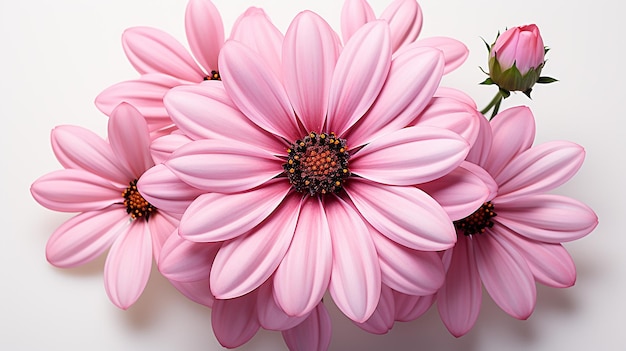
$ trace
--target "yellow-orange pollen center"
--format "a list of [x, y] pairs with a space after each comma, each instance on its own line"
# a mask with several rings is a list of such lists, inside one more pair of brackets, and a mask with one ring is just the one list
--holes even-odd
[[477, 234], [481, 234], [485, 232], [487, 228], [493, 227], [494, 223], [491, 219], [496, 216], [494, 205], [489, 201], [484, 203], [481, 207], [468, 217], [454, 222], [454, 225], [457, 230], [463, 231], [466, 236]]
[[283, 166], [290, 182], [297, 192], [308, 192], [311, 196], [319, 194], [335, 193], [341, 190], [346, 179], [350, 174], [348, 167], [349, 154], [348, 154], [345, 140], [336, 137], [334, 133], [319, 133], [312, 132], [301, 140], [296, 140], [287, 151], [288, 155], [287, 161]]
[[124, 200], [123, 204], [126, 206], [126, 210], [133, 220], [140, 218], [147, 220], [149, 219], [150, 215], [154, 213], [157, 209], [142, 197], [137, 188], [137, 179], [131, 181], [129, 187], [124, 190], [122, 194]]

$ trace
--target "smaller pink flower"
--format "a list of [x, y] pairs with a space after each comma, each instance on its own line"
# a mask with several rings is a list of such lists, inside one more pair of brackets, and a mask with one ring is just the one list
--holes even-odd
[[503, 72], [515, 65], [521, 74], [523, 75], [532, 69], [536, 69], [544, 63], [544, 44], [538, 27], [534, 24], [520, 26], [509, 29], [503, 33], [497, 38], [490, 51], [490, 58], [495, 57], [498, 61]]

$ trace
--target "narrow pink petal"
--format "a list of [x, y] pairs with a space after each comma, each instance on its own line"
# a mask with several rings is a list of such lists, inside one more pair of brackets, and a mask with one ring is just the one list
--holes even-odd
[[317, 306], [302, 323], [290, 329], [282, 331], [282, 335], [287, 346], [290, 350], [307, 351], [327, 350], [330, 346], [332, 330], [330, 316], [322, 301]]
[[448, 130], [440, 128], [415, 126], [401, 129], [374, 140], [360, 150], [351, 158], [349, 167], [352, 173], [367, 179], [384, 184], [397, 185], [412, 185], [427, 182], [445, 175], [458, 167], [465, 158], [469, 150], [469, 143], [457, 134]]
[[389, 74], [383, 87], [371, 108], [363, 118], [350, 130], [348, 137], [351, 147], [353, 147], [367, 143], [376, 137], [406, 127], [428, 104], [437, 88], [441, 79], [443, 63], [440, 51], [427, 48], [417, 48], [419, 49], [408, 50], [403, 54], [396, 57], [392, 60]]
[[280, 263], [288, 249], [293, 237], [301, 204], [300, 196], [294, 195], [286, 198], [281, 205], [262, 223], [247, 233], [223, 244], [217, 255], [211, 271], [210, 283], [212, 291], [217, 298], [231, 298], [241, 296], [255, 289], [268, 279]]
[[472, 146], [466, 158], [466, 160], [470, 162], [481, 166], [485, 165], [488, 161], [489, 155], [492, 148], [492, 143], [493, 137], [492, 132], [491, 125], [487, 118], [482, 117], [478, 119], [479, 121], [479, 129], [478, 134], [475, 141]]
[[65, 169], [51, 172], [37, 179], [31, 186], [31, 194], [38, 203], [47, 208], [55, 211], [70, 212], [80, 212], [96, 210], [105, 208], [115, 203], [119, 203], [123, 202], [122, 189], [116, 187], [106, 180], [96, 175], [82, 170], [74, 169]]
[[342, 38], [344, 43], [347, 43], [357, 30], [367, 23], [374, 20], [376, 18], [373, 10], [366, 0], [345, 0], [342, 8], [341, 15], [341, 24]]
[[206, 280], [208, 287], [208, 280], [213, 261], [222, 243], [196, 243], [181, 238], [176, 232], [168, 238], [163, 247], [158, 262], [159, 271], [168, 279], [183, 282], [191, 282], [195, 281]]
[[131, 180], [125, 169], [119, 163], [109, 144], [98, 135], [87, 129], [78, 126], [65, 125], [55, 127], [51, 133], [51, 140], [53, 152], [61, 164], [66, 168], [81, 169], [119, 184], [124, 185]]
[[444, 250], [452, 246], [456, 240], [456, 235], [452, 221], [440, 205], [431, 197], [421, 190], [414, 187], [401, 187], [387, 186], [365, 181], [360, 181], [354, 178], [346, 189], [348, 194], [363, 217], [375, 228], [390, 239], [400, 244], [413, 249], [427, 251], [433, 251]]
[[463, 162], [460, 167], [470, 172], [475, 176], [479, 178], [487, 188], [488, 192], [489, 192], [486, 200], [489, 201], [493, 199], [497, 196], [498, 189], [498, 185], [489, 173], [483, 168], [473, 163], [469, 162]]
[[257, 301], [256, 292], [236, 298], [227, 300], [217, 299], [213, 303], [211, 315], [211, 323], [215, 336], [221, 345], [228, 348], [236, 348], [248, 342], [256, 333], [260, 326], [257, 318], [256, 309], [256, 303]]
[[220, 67], [223, 74], [224, 87], [236, 106], [253, 122], [265, 130], [290, 141], [296, 140], [301, 137], [294, 112], [292, 108], [287, 94], [278, 76], [266, 68], [263, 61], [259, 60], [258, 54], [237, 41], [229, 41], [224, 46], [220, 55]]
[[534, 117], [528, 107], [524, 106], [519, 106], [504, 110], [497, 115], [490, 123], [493, 134], [491, 151], [486, 163], [481, 165], [496, 179], [500, 172], [517, 156], [531, 147], [535, 137], [535, 124]]
[[420, 33], [422, 27], [423, 15], [419, 4], [414, 0], [396, 0], [389, 5], [381, 14], [380, 18], [388, 21], [390, 27], [392, 50], [394, 52], [403, 46], [414, 42]]
[[379, 301], [381, 290], [381, 274], [375, 247], [368, 229], [356, 210], [349, 204], [338, 198], [325, 202], [325, 209], [329, 224], [332, 241], [333, 259], [333, 264], [329, 289], [331, 296], [338, 307], [347, 317], [356, 322], [365, 322], [374, 313]]
[[295, 112], [307, 131], [321, 132], [324, 124], [328, 103], [330, 83], [337, 59], [341, 50], [341, 46], [337, 35], [323, 19], [311, 11], [303, 11], [295, 18], [288, 29], [283, 46], [283, 72], [285, 88]]
[[437, 305], [440, 316], [444, 324], [452, 335], [459, 337], [467, 333], [475, 323], [479, 313], [482, 299], [482, 290], [480, 277], [476, 265], [474, 249], [475, 242], [462, 234], [459, 238], [455, 247], [445, 252], [444, 255], [451, 259], [450, 265], [446, 274], [446, 281], [437, 295]]
[[181, 293], [186, 297], [192, 301], [197, 303], [208, 307], [212, 307], [214, 302], [214, 297], [211, 295], [208, 279], [207, 277], [206, 279], [198, 281], [192, 282], [186, 282], [170, 281], [171, 284]]
[[222, 82], [211, 81], [199, 85], [189, 86], [184, 86], [174, 89], [166, 95], [164, 102], [167, 109], [176, 125], [187, 135], [194, 139], [231, 139], [251, 144], [277, 154], [284, 153], [286, 146], [274, 136], [258, 127], [239, 111], [225, 91]]
[[332, 246], [328, 221], [324, 212], [324, 208], [319, 198], [311, 198], [303, 203], [293, 239], [288, 251], [276, 272], [274, 279], [274, 294], [278, 303], [287, 314], [295, 316], [302, 316], [311, 311], [321, 300], [328, 287], [332, 264]]
[[440, 86], [435, 93], [435, 97], [451, 98], [464, 103], [468, 105], [473, 109], [477, 109], [477, 105], [473, 98], [466, 93], [460, 90], [455, 88], [447, 87]]
[[123, 103], [114, 109], [109, 119], [108, 128], [108, 135], [112, 149], [122, 165], [130, 172], [134, 179], [138, 179], [147, 169], [154, 165], [150, 152], [150, 146], [151, 140], [145, 119], [141, 115], [131, 104]]
[[385, 21], [380, 20], [369, 23], [360, 28], [346, 44], [338, 59], [331, 83], [330, 90], [328, 115], [327, 116], [328, 129], [340, 136], [364, 115], [377, 97], [387, 77], [391, 63], [391, 54], [389, 28]]
[[501, 227], [497, 224], [491, 230], [486, 232], [474, 240], [475, 248], [476, 265], [482, 281], [487, 291], [497, 305], [514, 318], [521, 319], [527, 319], [533, 312], [536, 300], [536, 288], [533, 276], [527, 263], [516, 249], [502, 238]]
[[395, 305], [393, 292], [391, 288], [383, 284], [382, 286], [380, 299], [377, 308], [368, 320], [362, 323], [354, 323], [358, 326], [369, 333], [381, 335], [386, 333], [392, 328], [395, 321]]
[[280, 159], [276, 158], [265, 150], [261, 150], [248, 144], [230, 140], [198, 140], [185, 145], [178, 149], [165, 164], [182, 180], [192, 186], [210, 192], [218, 192], [231, 193], [249, 190], [266, 182], [283, 172]]
[[190, 82], [201, 82], [205, 75], [185, 48], [172, 36], [158, 29], [146, 27], [134, 27], [126, 30], [123, 34], [122, 40], [125, 53], [131, 63], [139, 73], [143, 74], [150, 73], [161, 73]]
[[455, 39], [447, 37], [428, 37], [416, 41], [410, 46], [421, 47], [429, 47], [439, 49], [443, 54], [445, 63], [444, 74], [447, 74], [461, 66], [465, 61], [469, 55], [469, 50], [463, 43]]
[[583, 203], [564, 196], [547, 194], [523, 196], [512, 202], [497, 205], [497, 211], [498, 217], [495, 219], [515, 232], [534, 240], [555, 243], [567, 242], [579, 239], [590, 233], [598, 225], [598, 219], [593, 210]]
[[104, 273], [105, 289], [111, 301], [117, 306], [122, 309], [126, 309], [136, 302], [146, 286], [150, 274], [152, 263], [152, 250], [151, 235], [147, 223], [142, 220], [136, 220], [122, 232], [113, 244], [105, 262]]
[[308, 317], [308, 313], [302, 316], [291, 316], [284, 311], [277, 303], [274, 296], [272, 282], [274, 279], [270, 278], [258, 288], [257, 309], [258, 318], [261, 325], [264, 329], [273, 330], [286, 330], [294, 327], [303, 322]]
[[137, 184], [138, 189], [144, 199], [160, 210], [175, 214], [183, 214], [194, 199], [204, 192], [198, 189], [194, 188], [183, 182], [173, 174], [171, 170], [161, 163], [149, 169], [142, 175]]
[[150, 152], [153, 159], [156, 164], [164, 163], [169, 159], [173, 152], [190, 142], [194, 140], [179, 132], [177, 133], [173, 133], [161, 136], [153, 140], [150, 146]]
[[218, 70], [217, 64], [219, 52], [224, 42], [224, 28], [220, 14], [218, 10], [210, 0], [190, 0], [187, 6], [185, 16], [185, 28], [186, 34], [191, 51], [197, 60], [206, 70], [208, 74], [213, 70]]
[[564, 288], [573, 286], [576, 280], [576, 269], [572, 258], [564, 247], [560, 244], [545, 243], [522, 237], [504, 227], [498, 233], [508, 233], [502, 237], [512, 244], [516, 249], [525, 259], [535, 279], [539, 282], [545, 285], [557, 288]]
[[290, 184], [284, 180], [270, 181], [263, 187], [245, 192], [231, 194], [209, 193], [199, 196], [189, 207], [181, 219], [180, 230], [181, 236], [189, 240], [200, 242], [211, 242], [228, 240], [241, 235], [257, 226], [269, 216], [284, 200], [290, 189]]
[[582, 165], [586, 154], [582, 147], [574, 143], [563, 141], [553, 141], [532, 148], [517, 157], [511, 162], [494, 178], [499, 185], [498, 203], [514, 200], [518, 201], [519, 197], [532, 194], [539, 194], [553, 189], [563, 184], [573, 177]]
[[425, 313], [434, 304], [436, 295], [418, 296], [403, 294], [393, 290], [394, 297], [395, 313], [395, 320], [403, 322], [413, 321]]
[[152, 250], [155, 261], [158, 262], [164, 244], [168, 238], [174, 234], [177, 235], [177, 228], [179, 220], [165, 211], [158, 210], [150, 216], [148, 222], [149, 229], [152, 236]]
[[372, 229], [371, 233], [379, 258], [382, 276], [382, 282], [387, 286], [399, 292], [407, 294], [423, 296], [433, 294], [440, 288], [444, 281], [445, 271], [442, 263], [437, 253], [413, 250], [392, 241], [383, 235]]
[[125, 210], [120, 207], [115, 207], [109, 209], [82, 213], [68, 220], [55, 230], [49, 239], [46, 246], [46, 257], [49, 262], [55, 266], [65, 268], [78, 266], [91, 261], [107, 250], [120, 233], [123, 228], [129, 224], [128, 215]]
[[473, 107], [465, 102], [454, 98], [442, 97], [435, 97], [419, 116], [412, 124], [423, 126], [429, 126], [447, 129], [458, 134], [466, 140], [471, 146], [476, 141], [480, 128], [480, 118], [484, 119], [483, 115]]

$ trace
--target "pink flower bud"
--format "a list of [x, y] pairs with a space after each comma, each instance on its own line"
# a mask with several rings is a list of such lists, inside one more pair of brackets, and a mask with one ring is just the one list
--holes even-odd
[[532, 24], [523, 26], [511, 28], [498, 37], [490, 52], [490, 57], [495, 57], [500, 64], [502, 71], [509, 69], [515, 64], [522, 75], [526, 74], [529, 70], [537, 68], [544, 63], [544, 44], [538, 28], [535, 24]]

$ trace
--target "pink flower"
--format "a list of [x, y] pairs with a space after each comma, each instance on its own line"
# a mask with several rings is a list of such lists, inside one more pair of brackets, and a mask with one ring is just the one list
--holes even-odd
[[65, 169], [56, 171], [43, 176], [32, 183], [31, 192], [37, 202], [52, 210], [66, 212], [82, 212], [60, 226], [51, 236], [46, 246], [46, 255], [49, 262], [58, 267], [67, 268], [81, 265], [94, 259], [110, 248], [104, 268], [105, 289], [111, 301], [120, 308], [127, 309], [138, 299], [145, 287], [151, 270], [152, 257], [158, 258], [162, 245], [178, 224], [178, 218], [158, 209], [144, 199], [137, 189], [136, 184], [146, 170], [154, 165], [149, 150], [150, 139], [145, 121], [138, 111], [128, 104], [122, 104], [111, 113], [108, 125], [108, 143], [93, 132], [77, 126], [58, 126], [52, 132], [52, 147], [57, 158]]
[[[527, 319], [533, 311], [536, 299], [535, 281], [553, 287], [568, 287], [574, 284], [576, 273], [573, 261], [561, 243], [579, 239], [592, 231], [597, 224], [597, 216], [589, 207], [571, 198], [545, 193], [564, 183], [574, 175], [583, 163], [584, 151], [578, 144], [562, 141], [550, 142], [532, 147], [535, 134], [534, 118], [528, 107], [513, 107], [500, 113], [490, 123], [483, 119], [481, 133], [466, 159], [481, 167], [468, 167], [490, 185], [491, 193], [487, 201], [470, 216], [455, 221], [458, 239], [456, 245], [442, 254], [447, 269], [446, 280], [437, 296], [438, 312], [449, 331], [456, 336], [465, 335], [474, 324], [480, 310], [482, 290], [481, 282], [498, 306], [514, 318]], [[438, 194], [432, 194], [437, 200]]]
[[536, 69], [543, 65], [545, 49], [543, 41], [538, 28], [534, 23], [529, 25], [514, 27], [507, 30], [498, 37], [492, 47], [490, 53], [490, 58], [495, 57], [499, 63], [503, 72], [515, 65], [521, 74], [524, 75], [532, 69]]
[[[219, 61], [223, 82], [223, 92], [217, 84], [206, 90], [206, 84], [173, 89], [165, 96], [165, 104], [179, 128], [186, 134], [198, 129], [211, 135], [210, 139], [198, 139], [179, 147], [163, 165], [186, 183], [205, 192], [193, 201], [182, 217], [179, 232], [182, 238], [196, 242], [222, 243], [211, 266], [210, 287], [217, 300], [228, 300], [245, 296], [266, 283], [272, 283], [274, 300], [288, 316], [306, 316], [317, 306], [327, 289], [340, 309], [355, 322], [365, 322], [378, 306], [382, 283], [407, 293], [426, 295], [436, 292], [442, 281], [443, 267], [435, 251], [452, 247], [456, 237], [450, 218], [444, 209], [416, 186], [444, 176], [456, 170], [469, 151], [469, 142], [456, 132], [422, 123], [410, 126], [431, 101], [443, 73], [444, 61], [440, 50], [424, 47], [410, 48], [392, 57], [389, 27], [385, 21], [375, 21], [360, 27], [342, 50], [337, 36], [321, 18], [308, 11], [297, 16], [288, 29], [282, 48], [282, 65], [279, 73], [248, 46], [233, 40], [223, 46]], [[484, 202], [486, 187], [470, 187], [467, 192], [474, 195], [469, 203]], [[158, 180], [144, 179], [152, 188], [150, 198], [160, 199]], [[393, 259], [398, 253], [410, 259], [402, 262]], [[443, 112], [432, 120], [445, 120]], [[465, 122], [475, 126], [470, 117]], [[233, 128], [223, 128], [225, 122]]]

